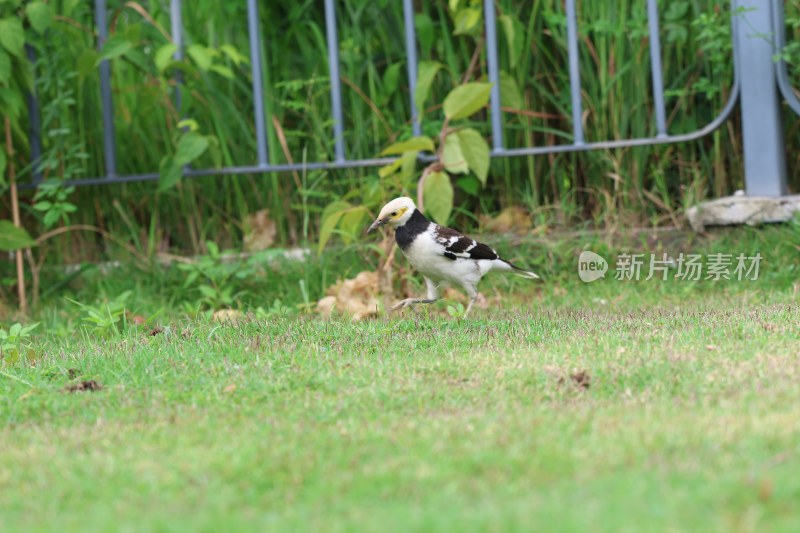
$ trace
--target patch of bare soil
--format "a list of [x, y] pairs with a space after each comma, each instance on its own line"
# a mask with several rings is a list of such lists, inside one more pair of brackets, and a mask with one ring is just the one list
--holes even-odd
[[69, 393], [82, 392], [88, 391], [92, 392], [99, 391], [103, 388], [101, 384], [95, 380], [89, 380], [85, 381], [81, 381], [66, 386], [64, 390]]
[[[569, 375], [570, 382], [576, 386], [584, 390], [588, 389], [591, 385], [591, 376], [584, 370], [574, 372]], [[558, 385], [563, 385], [567, 382], [563, 377], [558, 380]]]

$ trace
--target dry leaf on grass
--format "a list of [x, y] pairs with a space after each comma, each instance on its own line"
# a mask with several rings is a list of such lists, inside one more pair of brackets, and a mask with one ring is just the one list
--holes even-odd
[[274, 243], [277, 232], [276, 224], [270, 217], [270, 210], [264, 209], [246, 217], [244, 221], [245, 230], [244, 241], [244, 250], [254, 252], [264, 250], [268, 248]]
[[216, 322], [227, 323], [235, 325], [244, 318], [244, 314], [240, 311], [231, 309], [222, 309], [214, 312], [212, 318]]
[[137, 314], [133, 314], [129, 312], [126, 312], [126, 318], [128, 322], [138, 326], [145, 324], [147, 320], [144, 316]]
[[326, 291], [327, 296], [318, 301], [317, 312], [326, 318], [330, 316], [334, 309], [350, 315], [353, 319], [358, 320], [376, 316], [379, 302], [378, 293], [378, 276], [376, 272], [363, 271], [354, 278], [337, 282]]
[[480, 222], [486, 231], [502, 233], [506, 233], [510, 232], [519, 233], [526, 232], [531, 228], [532, 224], [530, 217], [525, 210], [519, 207], [514, 206], [503, 209], [495, 218], [485, 216], [480, 217]]
[[102, 390], [102, 385], [98, 382], [94, 380], [88, 380], [86, 381], [82, 381], [72, 384], [66, 386], [64, 390], [67, 392], [71, 393], [89, 391], [93, 392]]

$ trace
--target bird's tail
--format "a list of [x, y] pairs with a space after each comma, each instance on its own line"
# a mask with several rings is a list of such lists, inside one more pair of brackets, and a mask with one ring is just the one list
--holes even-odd
[[531, 271], [528, 271], [513, 264], [507, 261], [503, 260], [503, 261], [508, 267], [506, 270], [520, 277], [528, 279], [540, 279], [540, 277], [535, 273]]

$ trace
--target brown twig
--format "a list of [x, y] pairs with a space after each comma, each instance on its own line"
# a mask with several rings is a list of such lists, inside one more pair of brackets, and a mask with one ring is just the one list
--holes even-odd
[[560, 119], [564, 116], [557, 114], [535, 111], [523, 110], [505, 106], [501, 106], [500, 109], [502, 112], [519, 115], [525, 116], [533, 118], [550, 119]]
[[[294, 160], [289, 149], [287, 140], [281, 124], [277, 117], [273, 115], [272, 120], [273, 126], [274, 126], [283, 152], [289, 164], [294, 164]], [[295, 184], [298, 190], [302, 190], [302, 184], [299, 175], [295, 169], [291, 173], [295, 182]]]
[[417, 195], [417, 207], [420, 212], [424, 212], [424, 203], [423, 194], [424, 180], [432, 170], [433, 165], [439, 161], [437, 161], [425, 168], [418, 182]]
[[170, 34], [161, 26], [157, 22], [150, 14], [147, 10], [137, 2], [129, 1], [124, 3], [124, 7], [127, 7], [137, 12], [154, 27], [164, 36], [166, 40], [172, 43], [174, 42]]
[[[12, 209], [12, 217], [13, 223], [16, 227], [21, 228], [18, 193], [16, 181], [16, 172], [14, 160], [14, 150], [11, 132], [11, 125], [10, 118], [6, 115], [5, 122], [6, 150], [8, 157], [8, 171]], [[23, 252], [20, 248], [16, 253], [17, 286], [20, 309], [22, 315], [28, 315], [28, 305], [25, 287], [24, 274]]]
[[472, 77], [478, 65], [479, 60], [481, 51], [485, 42], [482, 36], [477, 43], [471, 59], [467, 70], [462, 81], [462, 84], [467, 83]]
[[133, 246], [119, 239], [110, 233], [102, 229], [92, 225], [78, 224], [79, 225], [66, 226], [60, 227], [40, 235], [36, 240], [37, 245], [56, 236], [73, 231], [91, 231], [99, 234], [129, 251], [132, 255], [145, 264], [147, 263], [147, 258], [139, 253]]
[[81, 31], [89, 35], [94, 34], [93, 30], [79, 23], [73, 19], [60, 15], [54, 15], [53, 19], [57, 21], [62, 22], [68, 25], [72, 26]]
[[340, 79], [357, 94], [358, 94], [376, 115], [385, 128], [387, 135], [392, 135], [392, 129], [384, 115], [379, 108], [361, 89], [345, 76], [341, 76]]
[[[280, 122], [275, 115], [272, 118], [273, 127], [274, 125], [283, 153], [286, 158], [288, 163], [293, 164], [294, 162], [293, 158], [289, 149], [287, 140], [284, 131]], [[296, 227], [296, 219], [291, 209], [286, 209], [286, 214], [289, 224], [289, 229], [290, 237], [293, 242], [297, 242]], [[302, 184], [298, 172], [294, 170], [291, 172], [298, 192], [302, 191]], [[280, 195], [280, 186], [277, 191]]]

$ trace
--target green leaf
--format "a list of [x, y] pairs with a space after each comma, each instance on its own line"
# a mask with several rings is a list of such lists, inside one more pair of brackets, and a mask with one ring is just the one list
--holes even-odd
[[59, 210], [55, 209], [46, 210], [42, 221], [45, 228], [49, 229], [55, 225], [59, 220], [61, 215]]
[[52, 202], [48, 201], [41, 201], [33, 205], [33, 209], [39, 211], [48, 211], [53, 206]]
[[76, 67], [81, 80], [81, 81], [95, 70], [100, 61], [98, 53], [94, 49], [86, 48], [78, 57], [76, 63]]
[[346, 245], [351, 243], [357, 235], [363, 232], [368, 220], [368, 213], [366, 209], [362, 207], [356, 207], [345, 212], [340, 219], [338, 226], [342, 233], [342, 238]]
[[392, 162], [382, 167], [378, 171], [379, 177], [385, 178], [395, 173], [400, 168], [402, 164], [402, 158], [397, 158]]
[[478, 28], [481, 20], [481, 10], [476, 8], [465, 8], [458, 11], [455, 16], [454, 19], [455, 26], [454, 35], [460, 35], [472, 33], [474, 29]]
[[415, 98], [415, 104], [419, 113], [421, 113], [430, 94], [431, 86], [437, 73], [442, 67], [441, 63], [432, 61], [423, 61], [419, 63], [417, 81], [414, 94]]
[[416, 29], [417, 37], [419, 44], [419, 54], [423, 57], [429, 57], [431, 49], [436, 39], [436, 31], [432, 20], [426, 13], [417, 13], [414, 17], [414, 25]]
[[36, 246], [36, 242], [24, 229], [17, 227], [9, 220], [0, 220], [0, 251], [13, 251]]
[[123, 35], [119, 34], [115, 34], [108, 38], [101, 50], [97, 62], [98, 63], [103, 60], [110, 60], [122, 56], [133, 48], [134, 44]]
[[210, 299], [215, 299], [217, 296], [217, 291], [211, 287], [207, 285], [199, 285], [198, 288], [202, 295]]
[[235, 76], [232, 70], [228, 67], [224, 65], [214, 64], [209, 69], [210, 71], [215, 72], [220, 75], [227, 79], [233, 79]]
[[398, 86], [400, 69], [402, 67], [402, 63], [394, 63], [388, 67], [384, 73], [382, 81], [382, 93], [386, 95], [387, 97], [395, 92]]
[[0, 87], [0, 109], [2, 109], [2, 113], [9, 115], [14, 119], [18, 118], [25, 108], [25, 103], [22, 97], [21, 91], [14, 89]]
[[401, 179], [404, 185], [405, 186], [410, 185], [416, 176], [417, 158], [419, 153], [416, 151], [408, 151], [403, 154], [400, 159], [402, 160]]
[[446, 116], [452, 120], [464, 118], [468, 117], [482, 108], [488, 103], [492, 86], [491, 83], [472, 82], [461, 85], [452, 90], [447, 96], [444, 101], [444, 111]]
[[516, 109], [523, 109], [524, 105], [521, 93], [515, 79], [509, 74], [501, 70], [499, 74], [500, 79], [499, 82], [501, 102], [501, 106]]
[[25, 38], [23, 26], [21, 20], [15, 16], [11, 16], [0, 20], [0, 44], [14, 56], [21, 57], [23, 53]]
[[62, 13], [64, 15], [70, 16], [74, 10], [80, 3], [85, 0], [64, 0], [63, 4]]
[[224, 44], [220, 46], [220, 50], [237, 66], [244, 64], [249, 64], [249, 58], [238, 51], [233, 45], [229, 44]]
[[163, 192], [175, 186], [181, 180], [181, 165], [177, 164], [172, 156], [165, 156], [161, 161], [159, 168], [159, 175], [158, 192]]
[[405, 141], [401, 141], [393, 144], [388, 147], [381, 152], [381, 155], [395, 155], [410, 151], [427, 151], [431, 152], [435, 151], [435, 146], [433, 141], [430, 137], [424, 136], [420, 136], [418, 137], [414, 137]]
[[37, 33], [41, 34], [52, 25], [52, 15], [50, 7], [42, 1], [37, 0], [30, 3], [25, 8], [28, 19], [32, 27]]
[[154, 54], [154, 62], [159, 72], [164, 72], [174, 60], [174, 54], [178, 51], [178, 46], [172, 43], [170, 43], [160, 47]]
[[205, 243], [208, 253], [213, 257], [219, 257], [220, 253], [220, 250], [218, 245], [214, 241], [206, 240]]
[[11, 59], [7, 52], [2, 48], [0, 48], [0, 83], [8, 83], [11, 78]]
[[188, 54], [201, 70], [206, 71], [211, 67], [213, 60], [213, 55], [209, 49], [205, 46], [197, 44], [192, 44], [187, 49]]
[[469, 167], [462, 150], [459, 138], [456, 133], [450, 133], [445, 139], [442, 161], [447, 171], [454, 173], [465, 173], [469, 172]]
[[519, 59], [522, 55], [524, 47], [524, 38], [525, 28], [516, 17], [505, 15], [501, 15], [498, 19], [503, 29], [507, 44], [509, 57], [510, 68], [513, 69], [515, 68]]
[[348, 202], [337, 200], [326, 206], [322, 213], [318, 249], [318, 255], [320, 255], [331, 236], [341, 218], [352, 206]]
[[182, 166], [189, 164], [205, 152], [208, 147], [209, 142], [206, 137], [195, 132], [190, 131], [182, 135], [178, 143], [175, 156], [174, 155], [175, 164]]
[[41, 324], [37, 322], [29, 325], [22, 328], [21, 333], [23, 336], [29, 333], [35, 329]]
[[682, 1], [674, 1], [669, 3], [669, 8], [664, 12], [663, 16], [666, 20], [671, 21], [677, 21], [683, 19], [690, 7], [688, 2]]
[[433, 172], [428, 174], [423, 183], [423, 196], [425, 209], [436, 222], [443, 225], [447, 224], [450, 215], [452, 211], [454, 194], [451, 182], [449, 176], [443, 172]]
[[472, 171], [479, 179], [484, 186], [487, 179], [490, 161], [490, 150], [488, 145], [479, 132], [471, 128], [465, 128], [456, 132], [460, 145], [461, 151], [469, 167]]
[[474, 176], [467, 176], [461, 177], [456, 180], [456, 185], [461, 189], [468, 194], [472, 196], [477, 196], [480, 190], [481, 185], [478, 179]]
[[415, 173], [417, 158], [419, 153], [418, 149], [402, 152], [401, 156], [391, 163], [379, 169], [379, 175], [382, 179], [395, 173], [400, 169], [402, 169], [400, 178], [404, 186], [412, 181]]
[[178, 122], [177, 127], [180, 129], [187, 129], [192, 132], [195, 132], [199, 130], [199, 125], [196, 120], [187, 118], [182, 120]]

